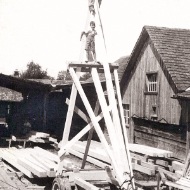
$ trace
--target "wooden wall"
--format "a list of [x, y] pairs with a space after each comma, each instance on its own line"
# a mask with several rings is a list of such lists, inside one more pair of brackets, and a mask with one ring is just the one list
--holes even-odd
[[161, 148], [162, 149], [171, 151], [174, 153], [174, 157], [181, 159], [184, 159], [186, 155], [186, 126], [181, 125], [181, 126], [178, 125], [164, 124], [152, 121], [145, 120], [137, 118], [134, 118], [134, 134], [135, 132], [134, 138], [134, 142], [138, 144], [144, 144], [153, 147]]
[[[143, 144], [164, 149], [173, 151], [175, 156], [179, 158], [184, 158], [185, 154], [186, 146], [186, 119], [183, 113], [186, 112], [180, 100], [175, 99], [171, 98], [175, 93], [175, 89], [172, 85], [170, 80], [163, 68], [160, 66], [163, 64], [157, 54], [152, 45], [150, 41], [147, 41], [144, 46], [137, 60], [136, 67], [130, 72], [132, 73], [129, 81], [126, 81], [125, 92], [123, 98], [123, 104], [129, 104], [130, 110], [130, 117], [129, 134], [131, 142]], [[158, 83], [158, 94], [145, 94], [146, 80], [146, 76], [147, 72], [152, 72], [157, 71]], [[143, 122], [138, 122], [134, 119], [132, 119], [133, 115], [134, 117], [143, 119], [147, 120], [151, 120], [151, 116], [154, 112], [153, 109], [153, 105], [157, 105], [156, 106], [157, 121], [161, 122], [160, 125], [155, 126], [153, 123], [146, 124]]]
[[[150, 115], [154, 112], [152, 106], [156, 104], [156, 109], [157, 115], [159, 120], [163, 119], [169, 123], [175, 124], [179, 124], [181, 116], [181, 107], [179, 101], [175, 99], [170, 98], [175, 94], [174, 91], [170, 85], [167, 78], [164, 73], [160, 65], [158, 60], [153, 52], [149, 43], [147, 43], [144, 48], [140, 56], [139, 57], [136, 69], [132, 70], [133, 74], [127, 87], [125, 93], [123, 97], [123, 103], [130, 104], [130, 110], [131, 116], [136, 115], [140, 117], [145, 117], [151, 119]], [[152, 95], [145, 94], [145, 90], [146, 72], [157, 71], [158, 73], [158, 94]]]

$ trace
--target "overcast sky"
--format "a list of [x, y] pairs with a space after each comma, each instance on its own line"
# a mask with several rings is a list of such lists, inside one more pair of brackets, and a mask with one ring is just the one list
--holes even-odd
[[[81, 54], [81, 50], [80, 33], [84, 30], [88, 11], [87, 0], [0, 0], [0, 72], [6, 74], [12, 74], [15, 69], [21, 70], [25, 70], [28, 62], [33, 61], [41, 65], [43, 70], [47, 70], [48, 74], [56, 78], [59, 71], [66, 69], [66, 61], [78, 61]], [[130, 54], [137, 40], [144, 25], [160, 26], [176, 28], [183, 28], [190, 29], [190, 0], [102, 0], [101, 12], [101, 16], [104, 30], [107, 49], [107, 55], [108, 61], [112, 62], [122, 56]], [[100, 28], [97, 24], [98, 35], [96, 36], [97, 44], [97, 59], [101, 62], [101, 47], [99, 48], [102, 44], [97, 41], [101, 41]]]

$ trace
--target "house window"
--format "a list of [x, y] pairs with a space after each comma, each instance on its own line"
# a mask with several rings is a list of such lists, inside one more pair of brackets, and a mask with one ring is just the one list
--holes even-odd
[[126, 126], [129, 126], [129, 120], [130, 116], [129, 118], [130, 115], [129, 104], [123, 104], [124, 116]]
[[151, 73], [147, 73], [147, 92], [152, 93], [157, 92], [158, 85], [157, 78], [157, 72], [153, 72]]

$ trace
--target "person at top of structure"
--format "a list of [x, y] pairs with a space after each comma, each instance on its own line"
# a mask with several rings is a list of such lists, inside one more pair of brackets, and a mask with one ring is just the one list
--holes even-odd
[[84, 30], [81, 34], [81, 36], [80, 41], [82, 38], [84, 34], [86, 37], [86, 43], [85, 47], [87, 60], [89, 62], [96, 61], [96, 57], [95, 44], [95, 35], [97, 35], [97, 33], [95, 29], [96, 25], [95, 27], [95, 23], [96, 22], [92, 21], [90, 23], [91, 30], [87, 31], [89, 32], [84, 32]]
[[95, 7], [94, 9], [95, 0], [88, 0], [88, 4], [90, 13], [94, 16], [95, 16]]

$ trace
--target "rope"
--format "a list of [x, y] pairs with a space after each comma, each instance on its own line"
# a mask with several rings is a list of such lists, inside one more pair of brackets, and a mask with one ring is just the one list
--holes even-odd
[[96, 5], [99, 19], [102, 32], [103, 39], [104, 41], [104, 45], [106, 53], [107, 55], [107, 50], [105, 38], [103, 27], [100, 15], [99, 8], [97, 1], [96, 0]]

